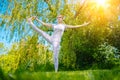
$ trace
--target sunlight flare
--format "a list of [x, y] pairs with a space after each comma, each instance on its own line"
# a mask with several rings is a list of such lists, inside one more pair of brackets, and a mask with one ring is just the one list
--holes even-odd
[[95, 0], [95, 2], [98, 6], [102, 6], [103, 7], [107, 4], [106, 0]]
[[100, 5], [105, 5], [106, 1], [107, 0], [96, 0], [96, 3]]

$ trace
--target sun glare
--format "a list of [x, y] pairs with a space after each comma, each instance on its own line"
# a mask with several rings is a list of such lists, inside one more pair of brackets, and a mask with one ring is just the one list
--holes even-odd
[[105, 6], [106, 4], [106, 0], [95, 0], [95, 3], [99, 6]]

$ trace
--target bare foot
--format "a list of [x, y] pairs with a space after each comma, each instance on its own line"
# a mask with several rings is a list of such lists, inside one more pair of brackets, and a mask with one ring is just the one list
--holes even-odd
[[32, 17], [31, 17], [27, 19], [28, 23], [32, 22]]

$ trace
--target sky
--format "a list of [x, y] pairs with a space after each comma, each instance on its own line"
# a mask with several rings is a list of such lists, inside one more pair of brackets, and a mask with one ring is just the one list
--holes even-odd
[[[5, 35], [9, 34], [7, 33], [9, 32], [5, 32], [5, 30], [4, 25], [2, 26], [0, 26], [0, 42], [4, 43], [7, 47], [7, 44], [9, 47], [10, 43], [5, 39]], [[0, 0], [0, 15], [5, 14], [5, 13], [7, 9], [8, 4], [8, 0]], [[0, 47], [0, 52], [1, 54], [2, 50]], [[1, 22], [1, 17], [0, 19], [0, 24]]]

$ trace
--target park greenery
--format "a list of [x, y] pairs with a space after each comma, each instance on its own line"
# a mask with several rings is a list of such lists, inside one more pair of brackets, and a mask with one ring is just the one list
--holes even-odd
[[[10, 42], [18, 38], [18, 42], [12, 42], [13, 46], [9, 47], [9, 49], [5, 47], [3, 43], [0, 43], [0, 50], [5, 51], [6, 53], [0, 55], [0, 80], [14, 79], [19, 80], [19, 79], [24, 80], [34, 80], [34, 78], [36, 78], [35, 80], [43, 79], [48, 80], [53, 76], [53, 80], [55, 79], [66, 80], [69, 78], [69, 80], [80, 80], [78, 79], [81, 75], [81, 80], [118, 80], [118, 79], [120, 75], [119, 69], [120, 71], [120, 19], [118, 18], [120, 15], [120, 0], [105, 0], [105, 5], [99, 4], [94, 0], [8, 0], [9, 4], [5, 14], [0, 14], [0, 20], [1, 18], [0, 27], [5, 27], [5, 31], [10, 31], [10, 34], [6, 35], [6, 39], [9, 39]], [[80, 28], [70, 29], [66, 29], [61, 42], [61, 49], [59, 55], [59, 71], [61, 71], [57, 74], [52, 71], [54, 71], [53, 60], [53, 54], [51, 45], [48, 43], [42, 38], [34, 31], [32, 29], [28, 24], [27, 22], [27, 18], [33, 16], [37, 16], [37, 17], [45, 22], [52, 23], [56, 23], [56, 18], [58, 14], [60, 14], [64, 15], [64, 22], [65, 24], [74, 25], [79, 25], [85, 22], [90, 22], [90, 24], [86, 26]], [[51, 35], [53, 30], [39, 24], [35, 21], [33, 22], [41, 29], [45, 31], [50, 35]], [[38, 76], [38, 75], [42, 75], [43, 77]], [[70, 77], [71, 74], [74, 77]], [[66, 73], [68, 72], [66, 71], [72, 71], [70, 72]], [[57, 75], [57, 78], [56, 76], [52, 75]], [[100, 77], [101, 75], [103, 79]], [[82, 71], [79, 70], [84, 70]]]

